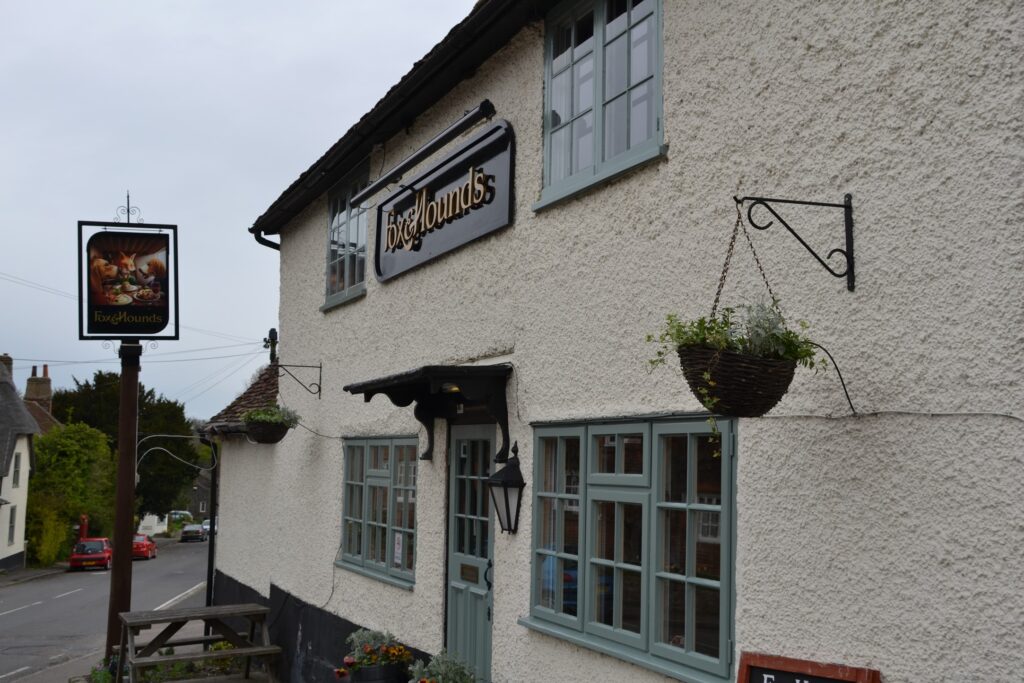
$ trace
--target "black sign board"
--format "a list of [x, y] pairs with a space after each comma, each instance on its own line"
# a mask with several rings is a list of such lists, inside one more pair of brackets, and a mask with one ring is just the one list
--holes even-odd
[[378, 204], [375, 267], [378, 280], [385, 281], [512, 223], [514, 139], [511, 125], [506, 120], [496, 120], [489, 123], [481, 133], [421, 175], [401, 183], [402, 189]]
[[131, 224], [78, 221], [79, 300], [79, 339], [178, 339], [177, 256], [177, 225]]
[[836, 664], [824, 663], [763, 654], [745, 652], [741, 654], [737, 683], [881, 683], [880, 671], [870, 669]]

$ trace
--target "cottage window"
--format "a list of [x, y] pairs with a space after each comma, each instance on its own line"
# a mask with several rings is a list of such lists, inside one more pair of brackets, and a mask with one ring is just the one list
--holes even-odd
[[367, 170], [362, 169], [342, 182], [329, 193], [329, 218], [326, 275], [326, 290], [324, 310], [364, 294], [366, 270], [368, 211], [366, 207], [352, 204], [351, 199], [367, 185]]
[[532, 609], [523, 625], [679, 678], [695, 680], [717, 680], [728, 675], [731, 655], [732, 609], [733, 464], [733, 423], [719, 420], [720, 435], [711, 434], [704, 420], [685, 421], [545, 427], [536, 429], [532, 585]]
[[591, 0], [584, 2], [564, 3], [550, 15], [547, 23], [544, 130], [545, 163], [543, 192], [535, 209], [565, 198], [663, 153], [661, 125], [661, 0]]
[[345, 447], [341, 565], [406, 586], [411, 586], [414, 576], [417, 443], [416, 438], [395, 439], [347, 440]]
[[13, 505], [9, 505], [9, 514], [8, 535], [7, 544], [12, 546], [15, 542], [15, 533], [17, 514], [17, 506]]
[[20, 484], [21, 456], [20, 452], [16, 452], [14, 455], [12, 482], [12, 488], [18, 488]]

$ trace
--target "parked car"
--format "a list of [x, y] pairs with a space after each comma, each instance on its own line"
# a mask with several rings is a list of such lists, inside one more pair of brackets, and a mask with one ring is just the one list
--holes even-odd
[[79, 570], [94, 567], [110, 570], [112, 565], [112, 547], [108, 538], [83, 538], [77, 542], [69, 559], [70, 570]]
[[180, 542], [193, 541], [198, 541], [202, 542], [207, 540], [207, 533], [201, 525], [197, 524], [190, 524], [185, 526], [184, 526], [181, 533]]
[[204, 531], [208, 536], [211, 528], [211, 521], [207, 518], [202, 521], [201, 525]]
[[155, 542], [150, 536], [143, 534], [136, 534], [133, 538], [133, 543], [132, 554], [133, 558], [141, 558], [147, 560], [157, 558], [157, 546]]

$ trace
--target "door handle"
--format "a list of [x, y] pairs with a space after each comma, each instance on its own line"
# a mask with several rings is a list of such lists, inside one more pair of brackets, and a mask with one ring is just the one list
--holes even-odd
[[491, 590], [493, 586], [491, 578], [493, 577], [493, 563], [491, 559], [488, 560], [487, 566], [484, 573], [484, 581], [489, 591]]

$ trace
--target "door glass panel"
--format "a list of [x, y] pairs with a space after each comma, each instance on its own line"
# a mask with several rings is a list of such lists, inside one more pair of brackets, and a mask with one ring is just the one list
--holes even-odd
[[642, 620], [641, 579], [641, 572], [622, 570], [620, 574], [622, 581], [622, 595], [621, 599], [622, 611], [622, 621], [621, 628], [636, 633], [640, 633]]
[[694, 586], [695, 623], [695, 650], [699, 653], [717, 658], [719, 654], [719, 590], [700, 586]]
[[615, 518], [615, 503], [602, 501], [595, 503], [596, 548], [593, 556], [604, 559], [614, 560]]
[[614, 607], [615, 597], [613, 568], [599, 565], [594, 567], [595, 622], [614, 626]]

